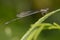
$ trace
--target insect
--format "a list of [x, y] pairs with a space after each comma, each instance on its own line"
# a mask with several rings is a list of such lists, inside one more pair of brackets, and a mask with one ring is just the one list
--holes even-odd
[[46, 9], [42, 9], [34, 11], [25, 11], [21, 12], [15, 16], [18, 17], [9, 21], [5, 22], [5, 24], [8, 24], [12, 22], [22, 18], [28, 16], [33, 15], [31, 14], [35, 14], [41, 12], [42, 16], [43, 15], [46, 13], [48, 13], [46, 12], [50, 9], [48, 8], [44, 8]]

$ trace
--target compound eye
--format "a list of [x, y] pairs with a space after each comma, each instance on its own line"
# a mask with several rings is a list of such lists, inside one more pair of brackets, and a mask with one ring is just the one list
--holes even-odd
[[39, 10], [42, 12], [46, 12], [50, 9], [48, 8], [44, 9]]
[[49, 8], [45, 8], [47, 9], [41, 9], [40, 11], [42, 15], [46, 14], [48, 12]]

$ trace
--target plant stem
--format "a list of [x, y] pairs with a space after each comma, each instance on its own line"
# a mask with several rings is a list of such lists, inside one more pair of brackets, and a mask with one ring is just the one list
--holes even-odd
[[[59, 11], [60, 11], [60, 9], [53, 11], [47, 14], [43, 17], [39, 19], [36, 23], [32, 25], [32, 29], [31, 27], [27, 32], [21, 39], [22, 40], [26, 40], [31, 33], [33, 30], [34, 32], [35, 27], [36, 29], [38, 25], [39, 27], [39, 23], [40, 24], [50, 16]], [[41, 31], [42, 31], [42, 30], [41, 29]], [[40, 33], [41, 33], [41, 32], [40, 31]], [[38, 34], [37, 35], [38, 37]], [[36, 38], [37, 38], [37, 37], [36, 36]]]
[[33, 26], [34, 27], [38, 25], [48, 18], [50, 16], [59, 11], [60, 11], [60, 9], [58, 9], [56, 10], [51, 12], [47, 14], [41, 18], [36, 22], [35, 23]]

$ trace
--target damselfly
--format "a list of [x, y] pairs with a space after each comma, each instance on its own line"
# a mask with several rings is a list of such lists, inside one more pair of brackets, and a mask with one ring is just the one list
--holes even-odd
[[31, 11], [25, 11], [21, 12], [15, 16], [18, 18], [16, 18], [6, 22], [5, 24], [8, 24], [12, 22], [22, 18], [28, 16], [33, 15], [31, 14], [35, 14], [41, 12], [41, 13], [43, 16], [45, 12], [46, 14], [49, 9], [50, 8], [48, 8], [44, 8], [46, 9], [35, 10], [37, 11], [33, 11], [29, 10]]

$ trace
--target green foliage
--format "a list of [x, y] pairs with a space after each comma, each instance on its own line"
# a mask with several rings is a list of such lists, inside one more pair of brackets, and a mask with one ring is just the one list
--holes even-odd
[[21, 40], [33, 40], [31, 39], [36, 40], [37, 40], [38, 35], [40, 34], [42, 30], [47, 29], [51, 29], [49, 30], [54, 29], [60, 29], [60, 25], [59, 25], [55, 23], [51, 24], [47, 23], [41, 23], [44, 21], [50, 16], [56, 13], [56, 12], [60, 12], [60, 9], [56, 10], [47, 14], [41, 18], [34, 24], [32, 26], [22, 38]]
[[[35, 23], [38, 19], [42, 17], [41, 14], [38, 13], [38, 14], [30, 16], [21, 19], [23, 19], [17, 20], [15, 22], [13, 22], [7, 25], [4, 25], [5, 22], [9, 21], [9, 20], [12, 20], [13, 18], [16, 18], [16, 14], [20, 13], [21, 11], [25, 11], [25, 10], [31, 10], [31, 9], [34, 10], [35, 9], [35, 10], [38, 9], [38, 10], [43, 7], [43, 8], [46, 8], [46, 7], [51, 8], [49, 9], [50, 10], [49, 12], [56, 9], [59, 9], [60, 8], [60, 0], [46, 0], [46, 1], [45, 0], [43, 1], [43, 0], [39, 1], [39, 3], [37, 1], [35, 1], [35, 4], [32, 2], [33, 0], [0, 0], [0, 40], [20, 40], [22, 38], [22, 36], [24, 36], [25, 33], [26, 33], [27, 30], [29, 31], [28, 29], [30, 29], [30, 25], [33, 24], [31, 27], [34, 25], [36, 25], [32, 23]], [[36, 29], [33, 30], [32, 33], [29, 35], [28, 39], [32, 39], [35, 34], [36, 33], [37, 36], [34, 37], [35, 40], [37, 38], [37, 40], [60, 40], [60, 30], [56, 30], [56, 29], [59, 29], [59, 27], [55, 27], [60, 25], [60, 12], [57, 12], [56, 13], [50, 16], [46, 19], [44, 21], [42, 19], [43, 23], [41, 23], [41, 26], [38, 26]], [[41, 27], [41, 30], [43, 30], [43, 31], [37, 31], [37, 30], [40, 30], [40, 27]], [[46, 24], [48, 24], [49, 27], [46, 28], [45, 26], [48, 26]], [[41, 27], [42, 25], [45, 25], [45, 26]], [[48, 2], [52, 4], [48, 4]], [[38, 23], [40, 25], [40, 22]], [[46, 5], [47, 3], [48, 5]], [[50, 26], [52, 26], [51, 28]], [[52, 29], [51, 31], [50, 29]], [[37, 36], [39, 37], [37, 38]], [[36, 4], [36, 3], [38, 3]], [[43, 27], [45, 27], [43, 28]], [[47, 28], [49, 28], [47, 29]], [[53, 28], [55, 28], [53, 29]], [[36, 32], [37, 31], [37, 33]], [[39, 34], [38, 33], [39, 32]], [[41, 1], [42, 1], [42, 2]], [[45, 2], [44, 1], [45, 1]], [[41, 3], [40, 2], [41, 2]], [[57, 24], [56, 23], [57, 23]], [[59, 24], [59, 25], [58, 24]], [[34, 34], [34, 35], [33, 34]], [[38, 34], [38, 35], [37, 34]], [[39, 34], [40, 34], [40, 35]], [[38, 36], [39, 35], [39, 36]]]

